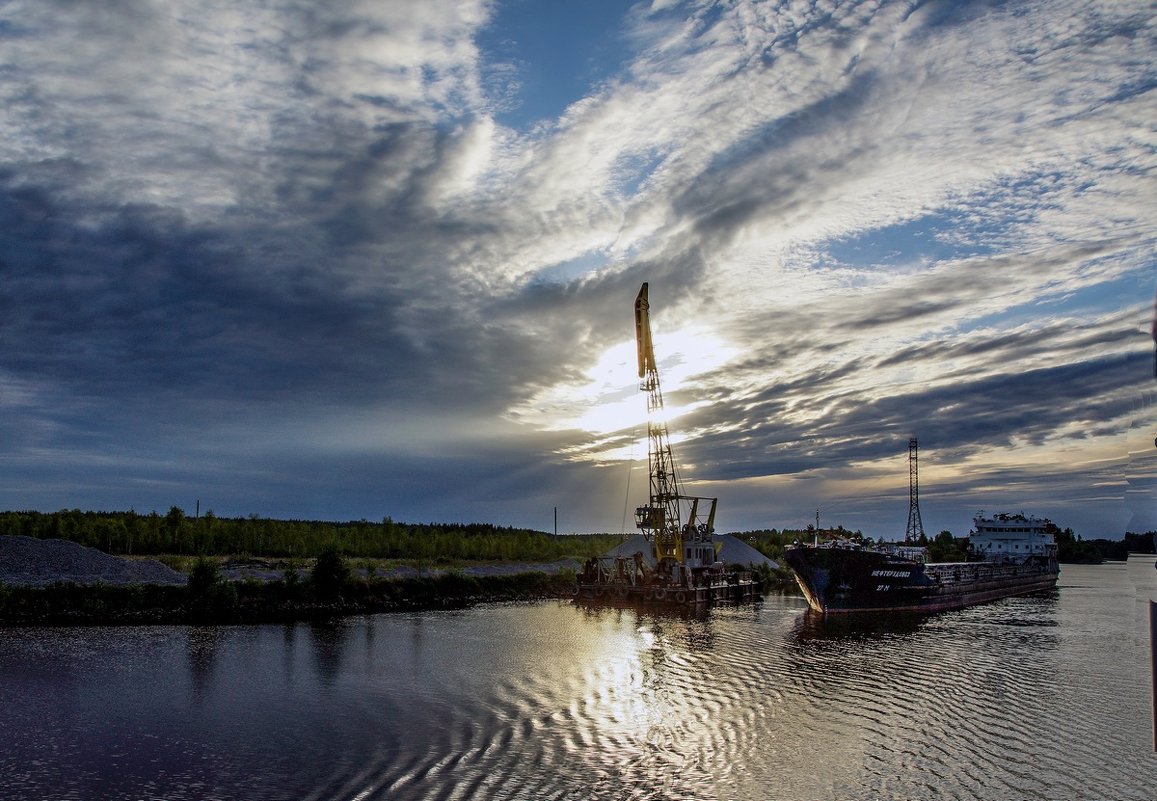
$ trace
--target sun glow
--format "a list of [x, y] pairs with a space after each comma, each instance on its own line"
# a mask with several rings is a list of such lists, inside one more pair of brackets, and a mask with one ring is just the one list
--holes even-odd
[[[646, 452], [646, 400], [640, 389], [634, 340], [624, 340], [608, 348], [586, 372], [583, 381], [549, 387], [510, 412], [509, 418], [550, 431], [578, 430], [596, 436], [596, 443], [571, 449], [572, 455], [595, 460], [632, 458], [631, 453]], [[721, 367], [739, 351], [702, 326], [689, 326], [678, 331], [654, 337], [663, 392], [668, 400], [674, 391], [692, 389], [701, 382], [702, 376]], [[670, 425], [681, 416], [704, 405], [705, 401], [694, 401], [678, 406], [666, 405], [663, 421]]]

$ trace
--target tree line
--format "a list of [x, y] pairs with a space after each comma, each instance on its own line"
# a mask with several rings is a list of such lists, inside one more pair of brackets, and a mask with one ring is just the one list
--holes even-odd
[[19, 511], [0, 512], [0, 534], [69, 540], [116, 555], [184, 555], [313, 558], [332, 547], [349, 557], [367, 558], [470, 561], [552, 561], [565, 558], [582, 559], [605, 552], [622, 540], [618, 535], [602, 534], [557, 536], [541, 531], [479, 523], [398, 523], [387, 517], [378, 523], [365, 520], [344, 522], [270, 519], [252, 515], [234, 518], [218, 517], [211, 511], [192, 518], [174, 505], [167, 514], [62, 510], [57, 512]]
[[[783, 551], [794, 542], [811, 543], [816, 534], [815, 526], [809, 525], [803, 529], [761, 529], [734, 533], [732, 536], [750, 545], [767, 557], [782, 563]], [[864, 538], [859, 530], [853, 531], [845, 529], [841, 524], [831, 529], [822, 529], [819, 533], [821, 539], [842, 538], [860, 542], [871, 542]]]
[[[604, 553], [622, 541], [619, 534], [554, 535], [541, 531], [479, 523], [399, 523], [386, 516], [380, 523], [363, 520], [344, 522], [270, 519], [252, 515], [234, 518], [218, 517], [211, 511], [192, 518], [174, 505], [167, 514], [68, 510], [54, 512], [20, 511], [0, 512], [0, 534], [69, 540], [116, 555], [246, 556], [285, 558], [314, 558], [330, 547], [349, 557], [438, 561], [553, 561], [565, 558], [584, 559]], [[1054, 528], [1061, 562], [1072, 563], [1124, 560], [1129, 552], [1154, 553], [1154, 532], [1126, 533], [1123, 540], [1083, 539], [1068, 528]], [[733, 534], [773, 560], [781, 561], [784, 549], [795, 541], [811, 542], [817, 531], [810, 525], [803, 529], [762, 529]], [[947, 530], [925, 541], [932, 561], [964, 560], [969, 538], [956, 538]], [[842, 526], [819, 530], [820, 538], [841, 537], [870, 544], [873, 540]]]
[[1122, 540], [1110, 540], [1102, 538], [1092, 539], [1082, 539], [1079, 535], [1075, 535], [1071, 529], [1065, 529], [1056, 535], [1058, 546], [1059, 558], [1061, 562], [1095, 564], [1105, 560], [1122, 561], [1126, 560], [1129, 553], [1154, 553], [1154, 538], [1157, 532], [1134, 533], [1128, 531]]

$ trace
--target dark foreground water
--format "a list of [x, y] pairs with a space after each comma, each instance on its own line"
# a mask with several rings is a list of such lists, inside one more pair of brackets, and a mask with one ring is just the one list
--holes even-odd
[[1049, 596], [1015, 599], [870, 630], [820, 627], [796, 598], [771, 598], [757, 607], [714, 610], [702, 621], [579, 607], [559, 602], [353, 619], [330, 625], [0, 630], [0, 799], [37, 799], [811, 799], [943, 798], [1150, 799], [1157, 797], [1157, 759], [1151, 749], [1147, 611], [1125, 565], [1063, 568], [1061, 590]]

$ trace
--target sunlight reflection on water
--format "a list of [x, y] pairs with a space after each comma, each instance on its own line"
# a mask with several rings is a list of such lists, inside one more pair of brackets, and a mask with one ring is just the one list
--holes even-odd
[[0, 722], [5, 732], [20, 732], [0, 756], [0, 797], [40, 798], [451, 799], [770, 799], [914, 797], [977, 798], [1085, 797], [1092, 786], [1115, 786], [1114, 798], [1146, 798], [1154, 764], [1149, 747], [1148, 684], [1121, 682], [1121, 676], [1147, 671], [1147, 652], [1133, 635], [1133, 594], [1123, 567], [1065, 568], [1060, 592], [882, 625], [827, 624], [805, 613], [798, 598], [771, 597], [759, 606], [714, 610], [703, 620], [555, 602], [351, 619], [328, 624], [216, 628], [20, 629], [0, 631]]

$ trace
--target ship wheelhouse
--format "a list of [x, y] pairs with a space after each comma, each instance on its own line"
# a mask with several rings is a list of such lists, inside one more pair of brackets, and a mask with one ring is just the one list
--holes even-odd
[[974, 530], [970, 533], [969, 544], [975, 556], [990, 560], [1011, 561], [1023, 561], [1031, 557], [1050, 557], [1056, 553], [1057, 546], [1048, 520], [1019, 514], [1013, 515], [1002, 514], [992, 517], [977, 516], [974, 520]]

